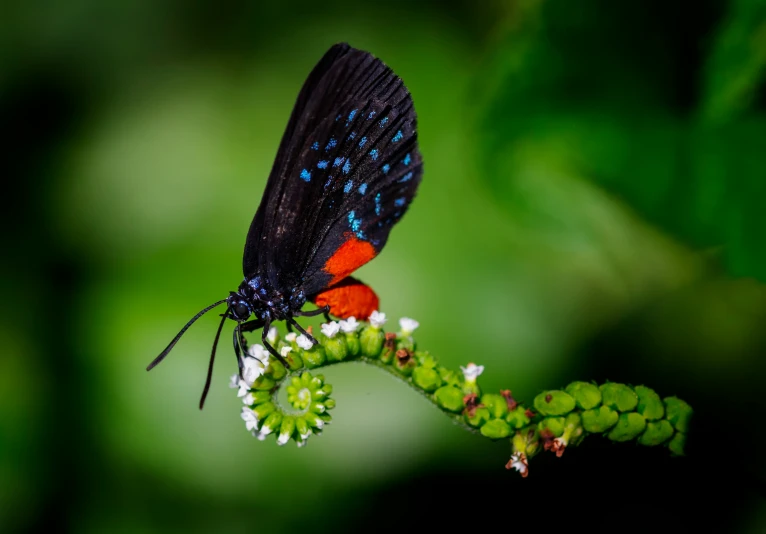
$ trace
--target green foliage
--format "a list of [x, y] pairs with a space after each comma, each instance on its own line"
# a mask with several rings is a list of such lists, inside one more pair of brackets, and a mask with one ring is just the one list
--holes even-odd
[[[762, 202], [766, 195], [766, 168], [762, 162], [766, 146], [766, 109], [759, 97], [766, 89], [766, 4], [759, 0], [738, 0], [724, 5], [705, 3], [695, 4], [694, 17], [682, 3], [647, 2], [624, 5], [605, 0], [555, 1], [522, 4], [517, 20], [494, 55], [482, 84], [488, 86], [487, 107], [481, 113], [481, 130], [486, 140], [482, 154], [486, 181], [498, 201], [519, 217], [529, 210], [546, 213], [549, 226], [561, 225], [581, 183], [592, 182], [615, 194], [648, 220], [697, 247], [719, 253], [732, 274], [766, 279], [766, 249], [761, 244], [766, 231], [766, 219], [762, 215]], [[540, 182], [549, 184], [544, 197], [538, 199]], [[669, 31], [674, 24], [682, 25], [685, 32]]]

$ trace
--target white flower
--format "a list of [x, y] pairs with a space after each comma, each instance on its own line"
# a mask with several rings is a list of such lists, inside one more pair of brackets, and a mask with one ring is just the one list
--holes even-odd
[[307, 439], [301, 439], [303, 440], [299, 441], [296, 442], [298, 447], [300, 448], [304, 447], [307, 443]]
[[297, 334], [294, 332], [288, 332], [290, 333], [286, 334], [285, 339], [287, 342], [291, 343], [296, 341]]
[[239, 380], [239, 390], [237, 394], [238, 397], [244, 397], [249, 392], [250, 388], [250, 384], [243, 380]]
[[347, 320], [340, 320], [340, 326], [341, 330], [345, 333], [352, 333], [356, 331], [359, 325], [359, 324], [354, 316], [350, 316]]
[[254, 411], [246, 406], [242, 408], [241, 418], [245, 421], [247, 430], [250, 431], [257, 429], [258, 421], [257, 417]]
[[308, 439], [311, 434], [311, 430], [309, 428], [305, 434], [299, 434], [299, 435], [301, 439], [304, 443]]
[[258, 440], [263, 441], [267, 436], [273, 432], [273, 429], [265, 425], [260, 429], [260, 430], [257, 436]]
[[251, 391], [243, 398], [243, 403], [246, 405], [250, 406], [250, 405], [254, 404], [254, 397]]
[[312, 348], [313, 344], [309, 338], [302, 334], [295, 339], [296, 343], [304, 350], [309, 350]]
[[270, 326], [267, 336], [267, 340], [269, 343], [273, 345], [276, 341], [278, 334], [277, 328], [272, 326], [271, 328]]
[[419, 322], [410, 318], [402, 317], [399, 322], [401, 329], [402, 334], [405, 336], [410, 336], [419, 326]]
[[263, 345], [257, 344], [251, 345], [248, 349], [248, 353], [251, 357], [261, 361], [265, 365], [267, 365], [270, 354]]
[[280, 353], [283, 358], [287, 358], [288, 354], [292, 351], [292, 347], [287, 346], [283, 346], [280, 350]]
[[382, 327], [386, 322], [386, 317], [385, 313], [380, 312], [376, 310], [377, 311], [373, 311], [369, 318], [369, 322], [373, 327], [378, 328]]
[[321, 324], [321, 330], [323, 334], [329, 338], [333, 338], [340, 330], [340, 323], [333, 321], [326, 324]]
[[528, 462], [525, 454], [520, 452], [512, 454], [510, 461], [506, 465], [506, 469], [516, 469], [520, 473], [522, 477], [526, 477], [528, 474]]
[[464, 375], [466, 382], [470, 383], [474, 383], [478, 376], [482, 374], [484, 370], [484, 366], [478, 366], [472, 362], [466, 367], [460, 367]]
[[239, 387], [239, 375], [235, 373], [230, 378], [230, 380], [229, 387], [233, 389]]
[[265, 370], [264, 363], [257, 359], [248, 356], [244, 358], [242, 374], [244, 382], [250, 387], [257, 378], [264, 374]]
[[285, 445], [289, 440], [290, 436], [290, 434], [285, 432], [278, 435], [277, 444], [281, 446]]

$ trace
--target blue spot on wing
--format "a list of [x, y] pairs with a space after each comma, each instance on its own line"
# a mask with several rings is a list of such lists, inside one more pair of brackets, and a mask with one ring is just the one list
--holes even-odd
[[351, 166], [349, 161], [346, 161], [342, 168], [343, 173], [348, 175], [351, 169]]
[[408, 152], [402, 162], [405, 166], [409, 165], [411, 161], [411, 154], [409, 153]]
[[326, 152], [327, 151], [333, 148], [337, 145], [337, 141], [335, 138], [331, 138], [328, 142], [325, 148]]
[[381, 204], [381, 193], [377, 193], [375, 197], [375, 211], [376, 215], [380, 215], [382, 207]]
[[346, 126], [348, 126], [353, 119], [356, 114], [358, 110], [359, 109], [354, 109], [349, 113], [347, 123], [346, 121]]
[[318, 150], [319, 148], [319, 143], [316, 141], [311, 145], [311, 149], [314, 150]]
[[337, 167], [341, 165], [345, 161], [345, 157], [336, 157], [333, 163], [333, 167]]
[[327, 168], [329, 161], [325, 160], [322, 160], [317, 163], [317, 167], [321, 169], [323, 169]]
[[354, 140], [356, 136], [356, 132], [353, 131], [349, 134], [348, 139], [350, 140]]
[[361, 148], [365, 145], [367, 141], [367, 137], [365, 135], [360, 141], [358, 146]]
[[363, 195], [366, 193], [367, 188], [367, 184], [365, 183], [362, 183], [358, 189], [358, 192]]
[[382, 128], [388, 121], [388, 117], [383, 117], [379, 122], [379, 126]]
[[390, 169], [390, 165], [388, 164], [384, 164], [382, 168], [383, 173], [386, 174], [388, 173]]
[[307, 169], [303, 169], [300, 174], [300, 178], [307, 182], [311, 181], [311, 174]]
[[401, 130], [399, 130], [392, 139], [392, 142], [396, 142], [400, 141], [403, 137], [403, 134]]
[[402, 177], [399, 181], [401, 183], [409, 181], [412, 177], [414, 172], [410, 171]]
[[369, 154], [373, 160], [377, 160], [378, 158], [378, 150], [376, 149], [372, 149], [369, 153]]
[[352, 180], [348, 180], [345, 185], [344, 188], [344, 193], [349, 193], [353, 186], [353, 182]]
[[369, 116], [368, 114], [367, 120], [369, 120], [373, 118], [376, 114], [376, 111], [370, 111]]
[[393, 202], [396, 207], [400, 207], [404, 206], [405, 202], [406, 202], [406, 198], [402, 197], [397, 199]]
[[348, 219], [349, 225], [351, 229], [359, 239], [364, 239], [364, 233], [360, 230], [362, 222], [361, 219], [357, 219], [355, 216], [355, 211], [351, 211], [348, 215]]

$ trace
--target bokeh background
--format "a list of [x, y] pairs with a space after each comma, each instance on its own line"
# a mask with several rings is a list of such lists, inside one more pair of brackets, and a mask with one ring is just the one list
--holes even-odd
[[[765, 481], [766, 217], [766, 7], [763, 0], [622, 3], [605, 0], [483, 0], [399, 2], [211, 2], [78, 0], [64, 3], [5, 2], [0, 17], [0, 114], [4, 128], [0, 356], [0, 532], [347, 532], [470, 527], [474, 530], [527, 528], [678, 532], [704, 528], [732, 532], [763, 532], [766, 528]], [[591, 438], [562, 457], [537, 456], [526, 481], [503, 468], [511, 449], [506, 441], [490, 443], [455, 426], [411, 390], [381, 373], [351, 363], [326, 370], [338, 403], [333, 426], [303, 449], [258, 442], [248, 435], [239, 416], [241, 402], [226, 384], [235, 367], [224, 342], [206, 409], [196, 409], [216, 322], [213, 314], [200, 320], [163, 364], [147, 375], [145, 367], [193, 313], [238, 286], [245, 234], [257, 206], [291, 108], [306, 75], [329, 46], [341, 40], [376, 54], [403, 78], [415, 100], [426, 173], [418, 196], [381, 255], [358, 273], [377, 290], [392, 324], [402, 315], [419, 319], [418, 342], [449, 366], [483, 363], [485, 390], [510, 388], [520, 400], [579, 379], [643, 384], [689, 401], [697, 412], [687, 457], [671, 459], [667, 452]]]

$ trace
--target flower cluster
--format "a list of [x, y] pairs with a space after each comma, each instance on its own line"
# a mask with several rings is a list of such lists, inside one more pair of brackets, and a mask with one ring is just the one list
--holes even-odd
[[[648, 387], [609, 383], [599, 386], [584, 382], [574, 382], [562, 390], [545, 391], [535, 398], [530, 408], [515, 400], [510, 390], [502, 390], [498, 393], [483, 393], [478, 380], [485, 368], [472, 362], [455, 372], [441, 365], [426, 351], [419, 350], [411, 334], [420, 326], [413, 318], [400, 318], [398, 333], [385, 332], [386, 314], [374, 311], [365, 325], [352, 318], [322, 324], [317, 346], [307, 336], [290, 333], [281, 340], [274, 329], [269, 331], [268, 338], [288, 363], [287, 369], [260, 345], [250, 347], [240, 376], [233, 376], [231, 383], [245, 403], [241, 415], [247, 430], [262, 440], [272, 433], [277, 435], [277, 443], [283, 445], [292, 439], [301, 447], [312, 434], [319, 434], [331, 419], [327, 411], [336, 405], [330, 397], [332, 388], [321, 375], [313, 376], [309, 370], [345, 361], [358, 360], [379, 367], [397, 376], [419, 391], [458, 423], [492, 440], [511, 439], [512, 456], [506, 467], [517, 471], [525, 478], [529, 473], [529, 459], [542, 450], [561, 456], [568, 447], [578, 445], [587, 434], [599, 434], [617, 442], [633, 440], [644, 446], [665, 445], [675, 455], [682, 455], [691, 409], [685, 402], [674, 397], [662, 399]], [[290, 408], [284, 409], [276, 400], [278, 390], [284, 383]]]

